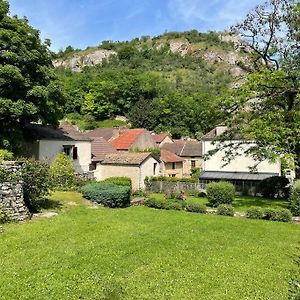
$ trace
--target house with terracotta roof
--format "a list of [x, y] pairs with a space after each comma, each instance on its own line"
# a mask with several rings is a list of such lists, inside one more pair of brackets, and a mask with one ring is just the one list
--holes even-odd
[[95, 178], [98, 180], [104, 180], [111, 177], [116, 177], [123, 176], [131, 178], [133, 187], [133, 190], [141, 190], [145, 188], [145, 184], [144, 181], [146, 177], [160, 176], [160, 161], [156, 158], [150, 153], [145, 152], [141, 153], [131, 152], [119, 152], [115, 153], [107, 154], [104, 159], [99, 165], [98, 163], [95, 172]]
[[23, 155], [26, 157], [30, 157], [37, 160], [41, 160], [50, 163], [54, 161], [58, 153], [65, 152], [73, 162], [76, 172], [81, 173], [88, 172], [91, 164], [91, 139], [82, 134], [76, 127], [67, 122], [63, 122], [58, 129], [49, 126], [45, 126], [37, 124], [27, 124], [24, 129], [26, 137], [28, 141], [25, 146]]
[[119, 129], [115, 128], [96, 128], [96, 129], [89, 131], [85, 133], [85, 136], [92, 139], [97, 138], [103, 138], [107, 141], [108, 141], [113, 138], [118, 136], [119, 134]]
[[[203, 163], [203, 172], [200, 176], [200, 181], [204, 183], [211, 181], [219, 181], [221, 180], [230, 181], [235, 184], [238, 191], [241, 191], [246, 188], [250, 189], [254, 189], [258, 182], [266, 178], [274, 176], [279, 176], [281, 173], [281, 165], [279, 160], [273, 163], [266, 160], [261, 162], [257, 165], [257, 162], [249, 155], [247, 155], [247, 151], [250, 147], [255, 146], [255, 141], [243, 141], [241, 137], [235, 136], [229, 142], [232, 146], [236, 145], [238, 146], [237, 150], [239, 155], [235, 157], [230, 163], [225, 165], [223, 159], [226, 155], [226, 150], [220, 150], [206, 158]], [[217, 126], [203, 136], [202, 143], [203, 155], [207, 155], [216, 149], [217, 145], [215, 142], [216, 138], [223, 134], [227, 130], [227, 126]], [[252, 170], [254, 166], [256, 166], [256, 170]]]
[[165, 143], [173, 143], [173, 141], [171, 137], [168, 133], [159, 133], [161, 134], [152, 133], [152, 136], [155, 142], [158, 147], [162, 147]]
[[183, 176], [183, 165], [184, 159], [183, 159], [175, 154], [165, 149], [161, 149], [160, 160], [161, 158], [161, 174], [162, 176], [173, 177], [182, 178]]
[[202, 169], [203, 160], [202, 153], [202, 143], [197, 141], [183, 140], [172, 140], [175, 142], [171, 143], [165, 143], [161, 148], [161, 149], [166, 150], [178, 156], [182, 159], [183, 159], [183, 172], [182, 176], [185, 177], [190, 177], [194, 168], [201, 169]]
[[120, 130], [119, 136], [115, 138], [110, 139], [109, 142], [112, 146], [112, 147], [118, 151], [126, 151], [135, 150], [137, 149], [142, 151], [145, 150], [157, 147], [155, 142], [151, 134], [148, 130], [144, 129], [126, 129], [121, 131]]

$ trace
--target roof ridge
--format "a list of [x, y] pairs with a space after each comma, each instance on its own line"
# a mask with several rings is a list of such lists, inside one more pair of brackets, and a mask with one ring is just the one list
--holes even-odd
[[181, 150], [180, 155], [181, 156], [182, 155], [186, 145], [187, 141], [185, 141]]

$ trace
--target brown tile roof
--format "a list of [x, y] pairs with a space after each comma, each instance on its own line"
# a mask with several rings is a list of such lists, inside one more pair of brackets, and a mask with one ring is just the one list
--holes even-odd
[[181, 162], [184, 160], [177, 155], [165, 149], [161, 149], [161, 153], [160, 157], [163, 162], [168, 163], [177, 162]]
[[65, 134], [69, 136], [73, 139], [76, 140], [91, 140], [90, 138], [85, 136], [82, 132], [80, 132], [78, 128], [67, 121], [64, 121], [64, 122], [60, 124], [59, 129], [60, 130]]
[[125, 152], [117, 152], [119, 153], [115, 153], [106, 155], [104, 161], [103, 160], [102, 164], [124, 165], [141, 165], [147, 158], [151, 156], [153, 157], [151, 153], [145, 152], [145, 153]]
[[119, 130], [118, 129], [112, 128], [97, 128], [93, 130], [86, 133], [85, 132], [85, 136], [92, 138], [98, 138], [102, 137], [103, 138], [107, 141], [109, 141], [113, 136], [115, 131]]
[[207, 133], [202, 137], [202, 140], [213, 140], [216, 136], [217, 135], [216, 132], [216, 128], [213, 129]]
[[56, 129], [52, 127], [38, 124], [26, 124], [24, 127], [26, 135], [30, 138], [33, 139], [44, 140], [42, 139], [52, 140], [79, 141], [91, 141], [88, 137], [84, 136], [81, 132], [77, 131], [76, 128], [71, 125], [73, 127], [69, 127], [69, 125], [63, 126], [59, 128]]
[[145, 130], [146, 129], [130, 129], [126, 130], [117, 138], [113, 140], [110, 140], [110, 144], [112, 145], [114, 149], [119, 150], [129, 150], [133, 144], [138, 138]]
[[106, 155], [109, 154], [118, 152], [102, 137], [98, 137], [100, 138], [94, 138], [92, 142], [92, 161], [96, 162], [103, 161]]
[[176, 143], [167, 143], [162, 146], [162, 149], [164, 149], [176, 154], [177, 155], [181, 157], [201, 157], [202, 155], [202, 144], [201, 142], [193, 141], [180, 140], [179, 142], [178, 140], [174, 142]]
[[169, 136], [167, 133], [155, 134], [156, 133], [152, 134], [152, 136], [155, 142], [157, 143], [161, 143], [165, 138]]

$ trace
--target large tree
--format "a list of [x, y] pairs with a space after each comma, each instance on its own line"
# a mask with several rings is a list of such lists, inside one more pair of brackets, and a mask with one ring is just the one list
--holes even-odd
[[20, 19], [16, 16], [9, 16], [9, 5], [7, 1], [0, 0], [0, 129], [0, 146], [10, 147], [12, 143], [12, 138], [16, 132], [22, 132], [22, 127], [26, 122], [37, 121], [48, 124], [56, 125], [59, 115], [59, 108], [63, 98], [59, 83], [56, 78], [51, 61], [52, 55], [49, 49], [50, 44], [49, 40], [41, 42], [39, 31], [31, 27], [26, 18]]
[[[274, 160], [280, 158], [293, 158], [299, 168], [300, 162], [299, 154], [300, 148], [300, 69], [299, 59], [300, 55], [299, 32], [299, 5], [291, 0], [269, 0], [265, 4], [257, 6], [253, 11], [249, 13], [243, 22], [233, 27], [234, 31], [242, 37], [243, 45], [249, 52], [251, 59], [251, 70], [248, 77], [233, 88], [229, 97], [225, 103], [225, 107], [229, 115], [229, 130], [222, 140], [238, 135], [245, 139], [241, 144], [254, 139], [257, 145], [249, 148], [248, 153], [254, 157], [259, 162], [265, 159]], [[240, 145], [232, 145], [221, 143], [221, 147], [227, 148], [227, 161], [235, 156]]]

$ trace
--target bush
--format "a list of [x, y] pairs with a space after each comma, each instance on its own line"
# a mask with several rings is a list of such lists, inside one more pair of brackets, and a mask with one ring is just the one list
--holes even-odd
[[264, 214], [263, 210], [259, 207], [253, 207], [249, 208], [246, 212], [246, 217], [252, 219], [263, 219], [264, 215]]
[[217, 213], [218, 215], [229, 216], [234, 216], [234, 210], [232, 205], [228, 204], [220, 204], [217, 208]]
[[145, 205], [149, 207], [160, 209], [166, 209], [168, 205], [168, 201], [164, 199], [151, 198], [147, 198], [144, 202], [144, 206]]
[[0, 162], [6, 160], [12, 160], [13, 158], [13, 153], [9, 152], [8, 150], [0, 149]]
[[31, 212], [36, 212], [42, 207], [46, 200], [53, 186], [53, 182], [50, 173], [50, 169], [49, 165], [43, 162], [39, 161], [26, 160], [23, 164], [21, 171], [23, 180], [24, 202]]
[[0, 224], [3, 224], [8, 221], [8, 219], [6, 215], [3, 211], [3, 210], [0, 209]]
[[63, 152], [56, 156], [55, 160], [52, 164], [50, 169], [51, 171], [51, 176], [54, 184], [54, 188], [58, 190], [71, 190], [75, 189], [76, 178], [75, 173], [75, 169], [73, 163], [69, 157]]
[[289, 199], [290, 189], [288, 186], [290, 184], [288, 179], [282, 176], [274, 176], [265, 179], [260, 182], [258, 187], [259, 191], [264, 197], [272, 199], [276, 198], [285, 199]]
[[266, 208], [264, 211], [264, 216], [263, 218], [267, 220], [282, 222], [290, 222], [292, 219], [292, 215], [290, 211], [288, 209], [280, 208], [274, 209], [276, 208]]
[[146, 177], [145, 179], [145, 183], [149, 183], [148, 184], [154, 181], [158, 181], [173, 182], [179, 182], [194, 183], [198, 181], [198, 178], [178, 178], [174, 177], [160, 176], [156, 176], [152, 177]]
[[172, 210], [183, 210], [184, 206], [185, 206], [184, 203], [185, 202], [180, 201], [176, 201], [172, 200], [174, 201], [170, 200], [172, 201], [167, 201], [167, 205], [166, 205], [165, 209]]
[[190, 190], [186, 190], [185, 192], [187, 196], [189, 196], [198, 197], [199, 193], [199, 191], [195, 189], [188, 189]]
[[209, 204], [213, 207], [217, 207], [221, 204], [230, 204], [233, 202], [235, 195], [235, 189], [234, 185], [228, 182], [212, 182], [206, 185], [207, 196]]
[[185, 206], [185, 207], [188, 212], [201, 213], [205, 214], [207, 212], [206, 210], [206, 206], [202, 204], [198, 203], [187, 203]]
[[105, 179], [103, 182], [114, 184], [120, 186], [125, 186], [129, 187], [132, 192], [132, 182], [131, 178], [127, 177], [112, 177]]
[[289, 208], [293, 215], [296, 216], [300, 216], [300, 180], [299, 180], [295, 182], [291, 193], [290, 199], [290, 203]]
[[119, 186], [112, 184], [100, 182], [89, 184], [82, 187], [81, 191], [82, 191], [83, 196], [87, 199], [91, 200], [103, 205], [111, 208], [124, 207], [128, 206], [130, 203], [130, 188], [127, 186]]

